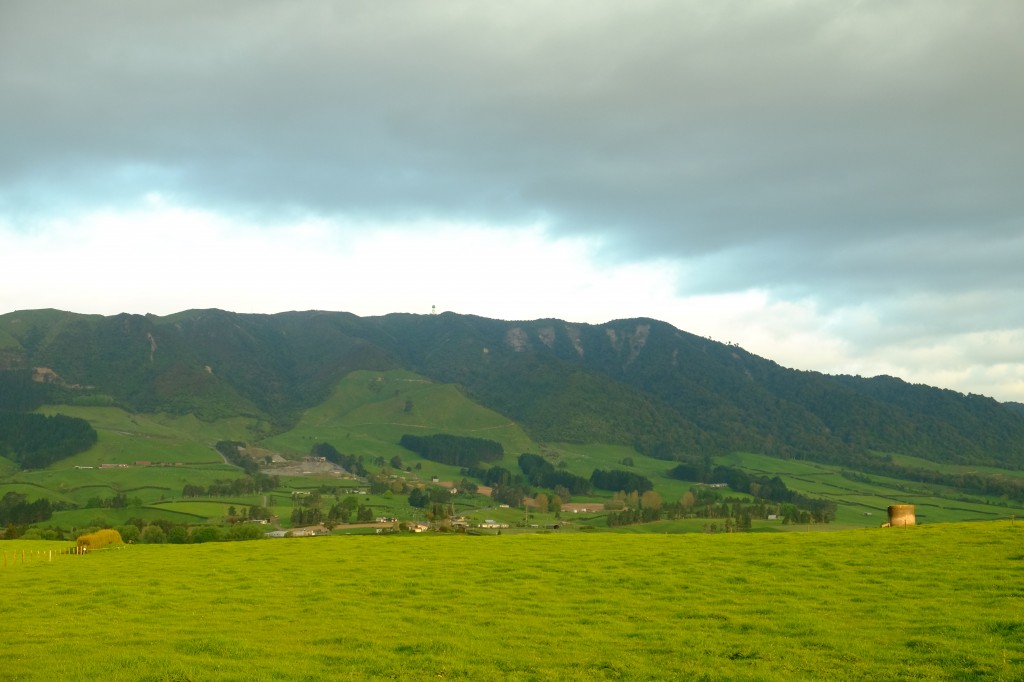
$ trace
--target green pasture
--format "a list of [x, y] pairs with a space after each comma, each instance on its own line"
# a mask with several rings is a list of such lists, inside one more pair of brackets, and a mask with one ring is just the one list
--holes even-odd
[[993, 522], [815, 533], [684, 535], [562, 533], [473, 537], [455, 535], [345, 536], [194, 545], [141, 545], [49, 560], [47, 549], [68, 544], [12, 541], [0, 543], [9, 558], [25, 550], [30, 557], [0, 568], [0, 637], [6, 644], [1, 676], [9, 680], [385, 680], [468, 679], [535, 680], [1021, 680], [1024, 666], [1024, 524]]
[[59, 413], [87, 420], [97, 430], [98, 439], [97, 444], [85, 452], [56, 463], [56, 468], [72, 468], [76, 466], [97, 466], [103, 463], [132, 463], [138, 461], [173, 464], [177, 462], [194, 464], [223, 462], [223, 458], [212, 447], [219, 440], [250, 440], [261, 433], [260, 424], [252, 419], [236, 418], [205, 422], [192, 415], [133, 414], [116, 407], [89, 407], [60, 405], [43, 407], [39, 411], [46, 414]]
[[78, 504], [84, 504], [92, 497], [108, 498], [122, 492], [130, 498], [137, 497], [145, 503], [180, 497], [185, 483], [206, 486], [217, 480], [229, 480], [243, 477], [243, 472], [236, 467], [221, 462], [213, 465], [173, 467], [146, 467], [75, 469], [50, 468], [43, 470], [21, 471], [8, 479], [8, 483], [30, 485], [51, 490]]
[[[919, 523], [929, 523], [986, 520], [1024, 516], [1024, 505], [976, 496], [968, 496], [944, 486], [896, 479], [872, 474], [868, 475], [869, 482], [849, 479], [841, 475], [842, 467], [799, 460], [784, 460], [751, 453], [734, 453], [714, 458], [717, 463], [738, 467], [753, 474], [780, 477], [791, 490], [810, 496], [835, 500], [838, 505], [836, 520], [837, 525], [864, 526], [877, 526], [887, 521], [887, 506], [894, 504], [914, 504]], [[950, 470], [950, 465], [931, 464], [933, 469]], [[1009, 475], [1017, 472], [989, 469], [987, 472], [1000, 471]]]
[[1010, 470], [984, 466], [937, 463], [917, 457], [895, 453], [874, 453], [881, 457], [886, 456], [891, 457], [894, 462], [904, 466], [929, 470], [935, 470], [957, 474], [976, 473], [980, 474], [999, 475], [1018, 478], [1024, 478], [1024, 470]]
[[[495, 439], [503, 444], [507, 455], [498, 464], [518, 474], [517, 455], [533, 451], [575, 474], [589, 478], [594, 469], [620, 469], [647, 476], [666, 503], [677, 501], [694, 483], [670, 479], [666, 474], [674, 463], [648, 457], [627, 446], [600, 444], [536, 443], [507, 418], [474, 404], [452, 385], [437, 384], [407, 371], [373, 372], [353, 372], [337, 384], [328, 400], [304, 413], [293, 429], [266, 439], [266, 425], [255, 419], [237, 418], [206, 422], [189, 415], [131, 414], [112, 406], [47, 406], [42, 412], [59, 412], [89, 420], [97, 430], [99, 442], [89, 450], [40, 471], [17, 471], [12, 462], [0, 457], [0, 494], [11, 492], [84, 506], [92, 498], [109, 498], [122, 493], [141, 502], [128, 510], [83, 509], [59, 513], [50, 524], [80, 526], [101, 517], [120, 522], [131, 516], [150, 518], [144, 507], [178, 500], [185, 484], [207, 486], [215, 480], [239, 478], [244, 472], [226, 463], [213, 446], [219, 439], [239, 440], [296, 458], [307, 454], [316, 442], [330, 442], [343, 453], [361, 455], [371, 472], [378, 471], [380, 458], [389, 463], [396, 454], [407, 471], [394, 471], [410, 481], [460, 481], [460, 468], [427, 461], [397, 445], [404, 433], [446, 433]], [[790, 489], [805, 495], [835, 500], [838, 505], [834, 527], [875, 527], [886, 521], [885, 507], [894, 503], [915, 503], [921, 523], [1024, 517], [1024, 505], [964, 494], [946, 487], [871, 475], [863, 480], [850, 480], [841, 474], [842, 468], [800, 460], [783, 460], [751, 453], [737, 453], [714, 458], [717, 463], [740, 467], [752, 474], [781, 477]], [[281, 476], [281, 497], [273, 497], [269, 508], [287, 525], [292, 509], [290, 490], [330, 487], [362, 487], [367, 485], [326, 475], [298, 476]], [[406, 494], [359, 497], [379, 515], [422, 520], [424, 511], [408, 507]], [[522, 518], [522, 510], [489, 510], [490, 500], [456, 498], [456, 511], [475, 521], [491, 518], [513, 522]], [[962, 473], [974, 470], [990, 475], [1024, 476], [1024, 472], [937, 464], [893, 454], [898, 463]], [[700, 519], [691, 524], [683, 523], [636, 530], [640, 532], [675, 532], [692, 527], [700, 531], [706, 523]], [[182, 466], [133, 466], [101, 470], [101, 464], [140, 462], [175, 464]], [[186, 512], [180, 519], [221, 518], [225, 512], [191, 514]], [[612, 491], [595, 491], [593, 496], [572, 501], [607, 501]], [[604, 529], [604, 517], [598, 514], [593, 524]], [[724, 496], [748, 497], [725, 489]], [[271, 467], [265, 473], [289, 469]]]
[[176, 511], [159, 507], [141, 506], [143, 507], [107, 508], [86, 508], [55, 512], [50, 520], [36, 524], [40, 527], [62, 529], [66, 531], [94, 526], [113, 527], [124, 525], [131, 519], [141, 519], [146, 522], [165, 520], [177, 524], [193, 525], [206, 523], [206, 517]]
[[[710, 529], [713, 523], [717, 532], [723, 532], [725, 519], [712, 519], [694, 518], [667, 520], [663, 520], [647, 523], [622, 526], [607, 529], [603, 527], [606, 523], [603, 518], [596, 518], [591, 523], [597, 528], [615, 533], [634, 534], [661, 534], [700, 533]], [[775, 531], [788, 529], [779, 520], [765, 521], [758, 520], [753, 522], [752, 531]]]
[[31, 483], [9, 481], [4, 483], [0, 483], [0, 498], [10, 492], [26, 496], [28, 501], [34, 501], [41, 498], [45, 498], [51, 500], [51, 502], [63, 502], [71, 504], [75, 502], [73, 498], [63, 494], [57, 493], [47, 488]]
[[197, 501], [189, 500], [185, 501], [164, 502], [153, 504], [150, 508], [162, 511], [169, 511], [199, 517], [204, 522], [208, 521], [215, 524], [223, 522], [228, 513], [229, 507], [233, 506], [237, 508], [241, 506], [230, 502], [212, 501]]
[[754, 453], [737, 452], [727, 455], [717, 456], [714, 460], [716, 464], [720, 464], [740, 467], [747, 471], [764, 475], [813, 475], [831, 471], [823, 465], [804, 460], [782, 459]]
[[[640, 454], [633, 447], [602, 444], [586, 444], [552, 443], [545, 447], [544, 452], [557, 465], [564, 461], [566, 470], [572, 473], [589, 479], [595, 469], [613, 469], [627, 471], [643, 475], [650, 479], [665, 502], [675, 502], [695, 484], [670, 478], [665, 474], [678, 462], [664, 461]], [[612, 493], [607, 491], [595, 491], [596, 499], [603, 497], [611, 497]], [[748, 496], [729, 491], [730, 495], [742, 497]], [[632, 465], [621, 464], [623, 460], [632, 460]]]
[[[260, 445], [295, 455], [307, 455], [315, 442], [329, 442], [345, 454], [369, 454], [389, 459], [395, 455], [412, 464], [420, 461], [427, 472], [433, 472], [434, 463], [422, 459], [398, 445], [401, 436], [407, 433], [423, 434], [442, 433], [491, 439], [502, 443], [508, 456], [536, 450], [536, 446], [519, 427], [501, 415], [478, 405], [464, 396], [455, 386], [435, 383], [407, 371], [398, 370], [386, 372], [357, 371], [349, 374], [336, 385], [330, 397], [323, 403], [305, 412], [295, 427], [287, 432], [267, 439]], [[407, 412], [407, 401], [412, 403]]]

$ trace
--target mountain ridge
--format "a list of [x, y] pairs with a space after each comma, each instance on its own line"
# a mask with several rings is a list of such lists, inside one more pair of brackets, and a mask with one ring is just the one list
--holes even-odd
[[1024, 413], [991, 398], [909, 383], [894, 377], [865, 378], [788, 369], [736, 346], [701, 337], [652, 318], [627, 318], [594, 325], [553, 319], [508, 321], [448, 312], [432, 315], [397, 313], [368, 317], [334, 311], [292, 311], [267, 315], [200, 308], [167, 315], [86, 315], [49, 309], [0, 314], [0, 386], [11, 394], [16, 370], [49, 367], [64, 383], [42, 387], [29, 402], [106, 399], [135, 412], [192, 413], [203, 419], [240, 415], [261, 418], [283, 429], [327, 396], [333, 385], [350, 371], [405, 369], [458, 387], [477, 402], [518, 422], [538, 441], [619, 443], [665, 460], [694, 461], [725, 452], [744, 451], [833, 462], [858, 461], [867, 452], [897, 452], [939, 462], [1024, 468]]

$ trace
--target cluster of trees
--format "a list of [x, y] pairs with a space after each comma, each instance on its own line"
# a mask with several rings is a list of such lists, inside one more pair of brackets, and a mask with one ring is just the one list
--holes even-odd
[[524, 498], [532, 496], [533, 490], [522, 474], [515, 474], [502, 466], [478, 467], [463, 469], [463, 474], [475, 477], [482, 481], [484, 485], [492, 488], [491, 497], [495, 501], [512, 506], [519, 506]]
[[555, 512], [557, 517], [560, 515], [561, 507], [563, 503], [563, 499], [559, 494], [555, 493], [550, 497], [545, 493], [539, 491], [533, 499], [533, 505], [535, 510], [539, 512]]
[[518, 459], [518, 463], [528, 482], [535, 486], [552, 489], [558, 486], [562, 486], [574, 495], [589, 495], [592, 489], [592, 483], [585, 478], [575, 475], [564, 470], [557, 469], [548, 461], [541, 456], [530, 453], [522, 453]]
[[328, 523], [349, 523], [353, 518], [353, 514], [356, 523], [366, 523], [374, 521], [374, 513], [372, 507], [365, 505], [360, 502], [353, 496], [348, 496], [343, 499], [332, 506], [328, 513]]
[[590, 481], [595, 488], [613, 491], [637, 491], [641, 493], [653, 490], [654, 486], [651, 480], [639, 474], [622, 470], [609, 470], [595, 469], [591, 476]]
[[422, 509], [426, 508], [432, 504], [446, 504], [450, 502], [451, 498], [451, 493], [445, 488], [438, 486], [429, 486], [425, 487], [415, 487], [409, 492], [408, 503], [410, 506]]
[[607, 518], [607, 523], [610, 527], [654, 521], [662, 519], [663, 501], [660, 495], [653, 490], [647, 490], [640, 495], [636, 490], [629, 494], [617, 493], [612, 502], [621, 501], [623, 508], [619, 511], [609, 511]]
[[184, 544], [214, 542], [255, 540], [264, 538], [263, 526], [255, 524], [236, 524], [226, 528], [214, 526], [195, 526], [191, 527], [175, 524], [161, 520], [156, 520], [147, 525], [141, 526], [130, 524], [117, 528], [125, 542], [152, 544]]
[[461, 469], [462, 476], [469, 476], [478, 479], [486, 486], [491, 487], [502, 485], [510, 485], [515, 481], [522, 482], [522, 476], [514, 476], [511, 471], [498, 465], [488, 466], [474, 466]]
[[720, 490], [703, 486], [697, 486], [684, 493], [676, 503], [666, 505], [665, 510], [666, 519], [685, 518], [689, 517], [719, 519], [742, 519], [746, 517], [753, 519], [765, 519], [772, 514], [779, 515], [783, 506], [760, 499], [741, 498], [723, 495]]
[[323, 442], [315, 444], [311, 450], [311, 455], [323, 457], [329, 461], [342, 467], [347, 471], [356, 476], [365, 477], [368, 473], [364, 466], [364, 460], [362, 456], [348, 455], [341, 453], [330, 443]]
[[255, 475], [233, 479], [218, 479], [206, 486], [194, 484], [184, 484], [181, 496], [188, 498], [203, 497], [227, 497], [256, 494], [268, 492], [280, 486], [279, 476], [269, 476], [257, 472]]
[[11, 370], [0, 370], [0, 412], [31, 412], [40, 406], [49, 402], [53, 403], [58, 389], [54, 384], [38, 382], [33, 379], [33, 371], [29, 369], [15, 369]]
[[269, 509], [265, 507], [254, 505], [237, 509], [232, 505], [228, 510], [227, 522], [231, 524], [235, 524], [246, 520], [267, 519], [271, 516]]
[[[701, 482], [713, 482], [726, 483], [733, 491], [747, 493], [758, 499], [791, 505], [795, 509], [806, 512], [812, 522], [826, 523], [834, 519], [837, 505], [834, 501], [810, 497], [789, 489], [779, 476], [770, 477], [761, 475], [752, 475], [735, 467], [717, 466], [709, 471], [705, 470]], [[693, 480], [694, 471], [689, 465], [681, 464], [670, 470], [667, 475], [682, 480]]]
[[[828, 501], [805, 497], [791, 491], [784, 493], [777, 487], [770, 494], [780, 497], [787, 497], [794, 501], [773, 502], [763, 498], [750, 499], [724, 496], [720, 490], [704, 486], [692, 487], [675, 502], [664, 502], [655, 491], [623, 493], [616, 493], [607, 505], [609, 511], [607, 522], [609, 526], [616, 526], [647, 522], [663, 519], [702, 518], [723, 520], [722, 529], [729, 532], [749, 530], [753, 519], [765, 519], [771, 514], [779, 514], [784, 524], [827, 523], [834, 518], [835, 504]], [[709, 532], [717, 532], [718, 524], [708, 527]]]
[[437, 434], [425, 436], [406, 434], [401, 437], [399, 444], [403, 447], [418, 454], [422, 457], [439, 463], [463, 467], [476, 467], [482, 462], [491, 462], [501, 459], [504, 454], [503, 446], [499, 443], [491, 440], [445, 434]]
[[0, 500], [0, 526], [22, 526], [47, 520], [51, 518], [54, 507], [48, 499], [42, 498], [29, 502], [26, 495], [12, 491], [6, 493]]
[[359, 523], [365, 523], [374, 521], [374, 515], [372, 507], [359, 502], [356, 497], [350, 495], [332, 505], [325, 514], [323, 507], [323, 498], [320, 490], [314, 490], [304, 495], [293, 494], [293, 508], [290, 519], [293, 526], [309, 526], [323, 523], [329, 526], [334, 524], [354, 522]]
[[58, 414], [51, 416], [32, 413], [0, 412], [0, 453], [25, 468], [37, 469], [44, 468], [54, 462], [87, 450], [96, 443], [97, 433], [86, 420]]
[[139, 497], [128, 498], [126, 494], [122, 493], [118, 493], [110, 498], [101, 498], [97, 496], [91, 498], [85, 503], [85, 508], [101, 508], [122, 509], [130, 506], [137, 507], [142, 506], [142, 501]]
[[[891, 456], [879, 457], [865, 456], [858, 459], [856, 463], [858, 469], [880, 475], [921, 483], [948, 486], [979, 495], [999, 497], [1018, 502], [1024, 502], [1024, 479], [973, 472], [950, 472], [904, 466], [892, 460]], [[864, 480], [874, 483], [878, 483], [863, 475], [852, 472], [843, 472], [843, 475], [854, 480]]]
[[240, 449], [245, 447], [245, 443], [237, 441], [220, 441], [215, 444], [215, 449], [227, 459], [231, 463], [243, 469], [247, 474], [252, 475], [259, 473], [259, 464], [250, 457], [241, 453]]
[[322, 510], [320, 506], [312, 506], [308, 507], [294, 507], [291, 516], [291, 522], [293, 526], [304, 526], [320, 524], [323, 520]]
[[369, 478], [369, 490], [370, 494], [385, 494], [389, 492], [396, 494], [401, 494], [406, 493], [408, 489], [408, 485], [405, 479], [391, 475], [390, 471], [386, 466], [377, 474]]

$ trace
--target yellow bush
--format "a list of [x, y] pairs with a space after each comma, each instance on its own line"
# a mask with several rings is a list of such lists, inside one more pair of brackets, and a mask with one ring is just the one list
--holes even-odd
[[119, 531], [111, 529], [104, 529], [98, 531], [80, 536], [77, 540], [77, 547], [85, 547], [91, 550], [95, 550], [108, 545], [117, 544], [124, 544]]

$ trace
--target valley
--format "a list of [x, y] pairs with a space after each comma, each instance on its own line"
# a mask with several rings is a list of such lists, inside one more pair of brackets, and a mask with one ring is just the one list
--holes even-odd
[[[683, 513], [676, 518], [609, 528], [607, 511], [581, 513], [531, 505], [536, 494], [553, 497], [553, 489], [534, 488], [524, 504], [505, 506], [479, 493], [449, 495], [448, 524], [427, 519], [430, 510], [409, 505], [409, 492], [415, 488], [453, 487], [467, 478], [465, 468], [430, 461], [398, 445], [404, 433], [442, 433], [491, 439], [502, 444], [506, 454], [496, 464], [521, 477], [515, 461], [521, 452], [537, 452], [560, 470], [587, 479], [595, 469], [627, 471], [649, 479], [662, 504], [674, 503], [705, 484], [669, 477], [672, 463], [645, 455], [627, 446], [602, 444], [538, 443], [505, 417], [471, 402], [455, 386], [438, 384], [403, 370], [385, 372], [355, 371], [338, 383], [324, 402], [302, 414], [292, 429], [263, 437], [259, 421], [236, 418], [208, 422], [185, 416], [132, 414], [116, 407], [47, 406], [42, 413], [58, 412], [87, 420], [98, 431], [96, 446], [38, 471], [20, 471], [8, 466], [0, 482], [0, 496], [13, 491], [32, 500], [43, 496], [67, 507], [37, 526], [71, 534], [86, 529], [160, 520], [180, 524], [225, 526], [239, 521], [238, 510], [264, 507], [275, 528], [288, 529], [292, 524], [297, 495], [320, 492], [323, 521], [330, 507], [355, 494], [373, 517], [450, 528], [450, 520], [461, 519], [472, 529], [489, 520], [508, 526], [505, 532], [550, 530], [556, 524], [561, 532], [588, 530], [691, 532], [726, 530], [725, 518]], [[877, 526], [885, 521], [888, 504], [914, 503], [920, 523], [1001, 519], [1024, 515], [1024, 504], [973, 494], [945, 486], [852, 472], [840, 466], [744, 453], [715, 456], [713, 463], [767, 478], [779, 477], [791, 491], [835, 502], [835, 515], [827, 524], [785, 524], [775, 504], [773, 518], [752, 518], [750, 530], [832, 529]], [[226, 461], [213, 446], [220, 441], [244, 442], [260, 473], [277, 479], [277, 486], [266, 493], [183, 496], [186, 486], [203, 489], [219, 481], [244, 478], [244, 471]], [[311, 457], [312, 447], [327, 442], [340, 452], [362, 459], [368, 474], [357, 477], [339, 465]], [[566, 504], [585, 502], [613, 507], [614, 492], [594, 490], [562, 500]], [[720, 498], [751, 499], [751, 495], [720, 487], [713, 490]], [[1021, 478], [1024, 472], [986, 468], [985, 474]], [[931, 464], [954, 473], [974, 468]], [[343, 534], [349, 524], [336, 521], [328, 525]], [[372, 479], [387, 478], [386, 489], [374, 488]]]
[[988, 398], [904, 383], [893, 377], [860, 378], [789, 370], [735, 346], [692, 335], [655, 320], [641, 319], [586, 325], [550, 320], [509, 322], [462, 315], [390, 315], [372, 318], [318, 311], [257, 316], [202, 309], [168, 316], [86, 316], [50, 310], [0, 314], [0, 520], [7, 536], [70, 537], [101, 526], [172, 529], [221, 528], [260, 520], [279, 530], [319, 524], [343, 533], [346, 525], [378, 518], [445, 531], [502, 530], [721, 532], [881, 526], [890, 503], [914, 503], [921, 523], [1008, 519], [1024, 512], [1024, 413]]

